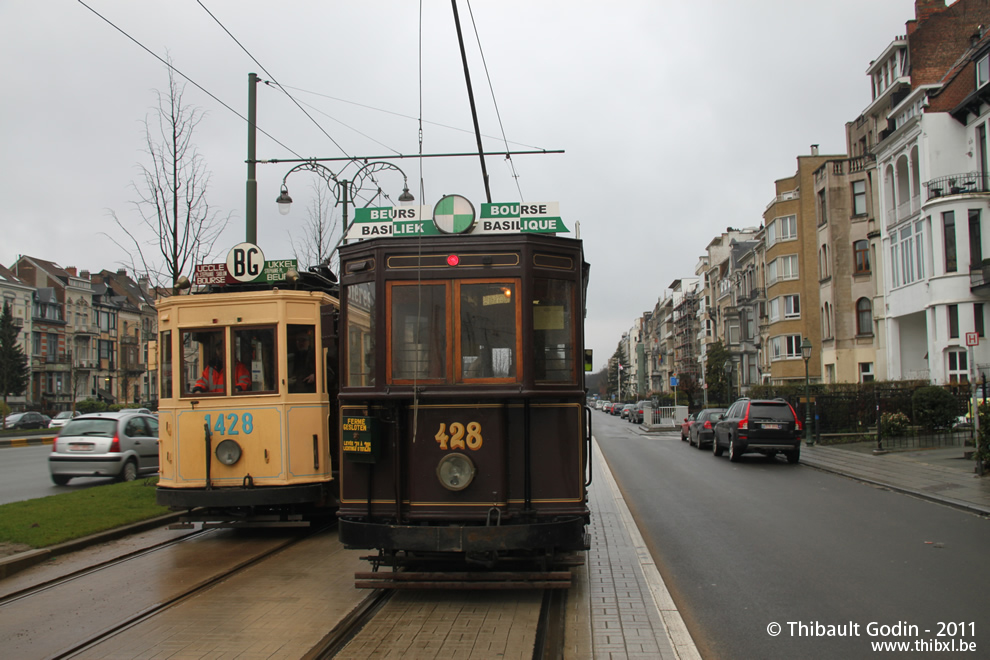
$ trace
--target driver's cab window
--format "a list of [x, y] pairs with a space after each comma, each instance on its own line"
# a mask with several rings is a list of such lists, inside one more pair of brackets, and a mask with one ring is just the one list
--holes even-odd
[[225, 338], [223, 329], [215, 330], [187, 330], [182, 332], [182, 347], [183, 371], [182, 392], [183, 396], [226, 395], [225, 368]]
[[293, 393], [313, 393], [317, 392], [316, 374], [315, 326], [289, 324], [287, 328], [288, 372], [288, 392]]
[[275, 326], [256, 328], [237, 328], [232, 331], [234, 374], [234, 394], [251, 393], [273, 393], [277, 391], [276, 354], [276, 333]]

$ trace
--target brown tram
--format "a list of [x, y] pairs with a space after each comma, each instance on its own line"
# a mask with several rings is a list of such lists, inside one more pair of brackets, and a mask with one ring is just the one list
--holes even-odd
[[546, 564], [564, 553], [586, 549], [591, 428], [584, 384], [583, 323], [588, 272], [581, 241], [552, 235], [520, 233], [504, 235], [447, 235], [424, 238], [375, 238], [340, 247], [339, 536], [347, 547], [377, 550], [373, 565], [406, 566], [427, 559], [462, 560], [474, 565], [501, 566], [526, 557]]

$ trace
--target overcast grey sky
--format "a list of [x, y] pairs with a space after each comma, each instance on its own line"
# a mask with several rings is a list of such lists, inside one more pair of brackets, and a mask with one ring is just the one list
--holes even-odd
[[[563, 149], [565, 154], [514, 157], [519, 188], [503, 158], [488, 158], [493, 201], [548, 201], [557, 201], [566, 226], [580, 222], [591, 277], [586, 328], [597, 371], [614, 351], [622, 333], [679, 277], [690, 277], [708, 241], [727, 227], [756, 226], [774, 193], [774, 180], [794, 174], [797, 157], [818, 143], [822, 153], [844, 153], [844, 123], [855, 119], [870, 101], [866, 68], [915, 16], [912, 0], [778, 0], [602, 1], [458, 0], [486, 150], [514, 149]], [[380, 155], [417, 153], [421, 96], [425, 153], [472, 152], [476, 147], [450, 3], [443, 0], [422, 1], [422, 83], [420, 87], [420, 3], [408, 1], [87, 0], [88, 5], [155, 54], [170, 55], [176, 68], [242, 115], [246, 114], [248, 72], [282, 83], [333, 138], [333, 142], [282, 93], [264, 84], [258, 88], [258, 125], [287, 148], [260, 134], [256, 153], [260, 159]], [[108, 212], [136, 225], [132, 203], [144, 141], [143, 122], [168, 82], [160, 62], [81, 3], [71, 0], [3, 0], [0, 4], [0, 55], [4, 93], [0, 99], [1, 198], [0, 263], [9, 266], [22, 253], [89, 270], [120, 267], [131, 260], [103, 234], [119, 233]], [[209, 202], [233, 217], [218, 245], [223, 252], [244, 239], [246, 126], [243, 120], [188, 82], [184, 100], [206, 112], [194, 140], [212, 175]], [[268, 259], [292, 258], [289, 231], [300, 231], [314, 175], [297, 172], [288, 180], [295, 207], [288, 217], [279, 215], [274, 201], [290, 164], [258, 165], [258, 241]], [[406, 172], [418, 203], [432, 206], [443, 194], [460, 193], [478, 204], [486, 200], [477, 158], [394, 161]], [[396, 198], [402, 181], [381, 180]], [[488, 69], [481, 62], [472, 15]], [[206, 12], [207, 7], [244, 49]]]

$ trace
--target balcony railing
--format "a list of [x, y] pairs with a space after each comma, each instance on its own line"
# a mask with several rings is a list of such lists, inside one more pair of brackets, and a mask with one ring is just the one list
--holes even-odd
[[974, 171], [969, 173], [949, 175], [930, 180], [924, 184], [927, 190], [927, 200], [943, 196], [967, 193], [990, 192], [990, 175]]

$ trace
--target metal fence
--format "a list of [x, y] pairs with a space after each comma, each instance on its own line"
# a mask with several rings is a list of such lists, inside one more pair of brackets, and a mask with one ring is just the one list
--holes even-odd
[[[926, 428], [913, 409], [913, 394], [919, 388], [891, 387], [887, 388], [878, 386], [871, 391], [819, 393], [812, 395], [810, 402], [806, 402], [804, 396], [792, 395], [784, 397], [791, 403], [801, 420], [810, 420], [811, 430], [818, 442], [875, 441], [881, 449], [893, 449], [961, 446], [974, 438], [973, 426], [967, 422], [955, 423], [943, 428]], [[966, 390], [956, 388], [948, 390], [955, 400], [956, 409], [952, 412], [952, 418], [966, 416], [971, 407], [971, 396]], [[909, 422], [896, 433], [885, 432], [879, 420], [887, 413], [902, 413]]]

